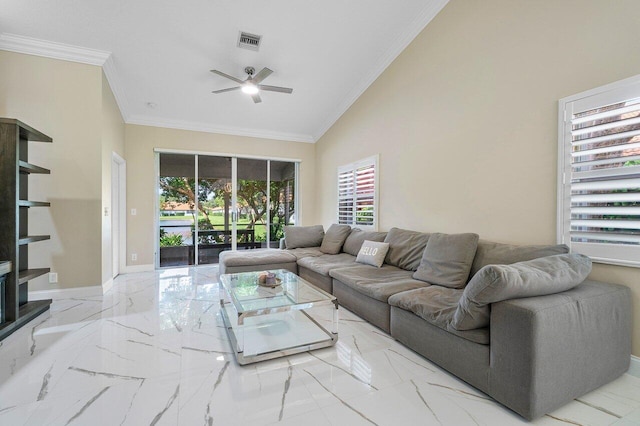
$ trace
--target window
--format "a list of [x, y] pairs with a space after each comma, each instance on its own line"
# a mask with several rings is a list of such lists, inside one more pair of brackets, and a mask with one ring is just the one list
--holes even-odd
[[378, 156], [374, 156], [338, 168], [338, 223], [361, 227], [362, 228], [377, 229], [377, 213], [378, 209], [377, 204], [377, 170]]
[[640, 267], [640, 75], [626, 80], [563, 99], [559, 106], [559, 142], [558, 241], [570, 245], [572, 251], [585, 254], [600, 262]]

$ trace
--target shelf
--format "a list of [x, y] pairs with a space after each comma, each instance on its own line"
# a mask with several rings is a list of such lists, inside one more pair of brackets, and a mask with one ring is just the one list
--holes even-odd
[[37, 277], [41, 276], [50, 272], [50, 268], [38, 268], [36, 269], [30, 269], [19, 271], [18, 278], [18, 284], [20, 285], [25, 283]]
[[8, 261], [4, 261], [0, 260], [0, 276], [10, 273], [12, 270], [12, 262]]
[[18, 243], [19, 241], [19, 245], [24, 245], [39, 241], [47, 240], [51, 239], [49, 235], [37, 235], [35, 236], [27, 236], [19, 238]]
[[24, 138], [30, 141], [41, 142], [52, 142], [52, 138], [18, 120], [14, 119], [4, 118], [0, 118], [0, 123], [3, 124], [16, 125], [19, 127], [20, 137]]
[[40, 300], [30, 301], [26, 303], [19, 307], [19, 320], [24, 319], [28, 321], [29, 319], [33, 318], [48, 309], [52, 301], [51, 299], [46, 299], [44, 300]]
[[25, 173], [30, 174], [30, 173], [37, 174], [50, 174], [50, 170], [48, 169], [37, 166], [24, 161], [19, 161], [19, 168], [21, 173]]
[[19, 307], [19, 315], [17, 320], [13, 321], [7, 321], [0, 324], [0, 341], [17, 330], [34, 318], [48, 310], [52, 301], [50, 298], [45, 300], [37, 300], [28, 302]]
[[18, 202], [18, 206], [21, 207], [48, 207], [50, 206], [50, 202], [29, 201], [30, 200], [19, 200]]

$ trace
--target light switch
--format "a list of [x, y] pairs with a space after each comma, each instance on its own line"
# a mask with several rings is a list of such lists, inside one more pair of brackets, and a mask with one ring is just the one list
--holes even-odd
[[137, 212], [136, 208], [132, 208], [131, 211], [131, 215], [134, 216], [138, 213]]

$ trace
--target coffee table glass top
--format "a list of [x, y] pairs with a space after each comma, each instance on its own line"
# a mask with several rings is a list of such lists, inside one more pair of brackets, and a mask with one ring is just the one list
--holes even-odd
[[319, 303], [329, 303], [335, 300], [335, 297], [313, 286], [301, 278], [287, 270], [268, 270], [275, 274], [277, 279], [281, 280], [281, 284], [272, 288], [258, 285], [258, 276], [267, 271], [248, 272], [229, 274], [225, 274], [220, 277], [222, 284], [229, 295], [231, 300], [239, 314], [255, 311], [275, 309], [279, 310], [307, 308]]

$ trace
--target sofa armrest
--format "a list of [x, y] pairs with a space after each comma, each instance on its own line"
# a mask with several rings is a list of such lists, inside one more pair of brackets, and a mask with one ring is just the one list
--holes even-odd
[[539, 417], [618, 377], [627, 371], [630, 365], [632, 313], [630, 289], [625, 286], [587, 281], [568, 291], [552, 295], [510, 300], [491, 305], [490, 340], [491, 356], [489, 378], [489, 393], [497, 400], [528, 419]]

